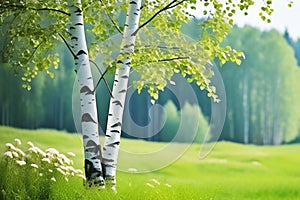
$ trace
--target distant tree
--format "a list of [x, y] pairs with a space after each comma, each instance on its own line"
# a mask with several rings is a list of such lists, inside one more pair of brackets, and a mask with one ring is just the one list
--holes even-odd
[[298, 39], [295, 41], [291, 38], [289, 33], [287, 29], [286, 29], [284, 33], [284, 37], [288, 43], [293, 48], [295, 56], [296, 57], [298, 66], [300, 66], [300, 39]]
[[300, 87], [298, 87], [297, 80], [300, 75], [292, 49], [278, 32], [273, 31], [269, 32], [262, 32], [250, 27], [246, 27], [242, 29], [234, 29], [228, 38], [226, 43], [242, 50], [247, 58], [242, 64], [240, 69], [228, 66], [233, 64], [228, 64], [221, 70], [225, 84], [228, 99], [227, 112], [227, 117], [223, 133], [223, 137], [239, 142], [261, 144], [279, 144], [290, 141], [297, 137], [299, 126], [299, 114], [292, 111], [299, 109], [300, 105], [297, 101]]

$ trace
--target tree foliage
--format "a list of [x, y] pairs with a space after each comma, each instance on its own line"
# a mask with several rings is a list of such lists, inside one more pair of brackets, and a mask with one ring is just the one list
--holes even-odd
[[[243, 137], [245, 124], [249, 122], [249, 139], [251, 143], [264, 144], [279, 144], [283, 142], [289, 142], [297, 137], [299, 126], [299, 121], [300, 115], [294, 110], [298, 110], [300, 105], [298, 101], [299, 95], [299, 90], [298, 83], [300, 72], [292, 49], [278, 32], [274, 31], [266, 32], [261, 32], [258, 30], [250, 27], [246, 27], [242, 29], [235, 29], [229, 36], [227, 42], [236, 48], [243, 50], [247, 58], [239, 68], [228, 66], [221, 69], [224, 80], [228, 99], [227, 112], [227, 120], [223, 132], [225, 137], [229, 139], [232, 138], [240, 142], [245, 142]], [[242, 98], [245, 94], [248, 98], [246, 99]], [[245, 118], [245, 111], [249, 117]]]
[[[133, 68], [143, 77], [134, 84], [139, 90], [146, 88], [155, 101], [158, 97], [158, 92], [162, 90], [171, 79], [173, 73], [180, 73], [184, 76], [188, 76], [190, 81], [195, 81], [200, 88], [208, 90], [208, 95], [217, 100], [216, 91], [209, 80], [213, 74], [209, 68], [209, 61], [217, 57], [223, 65], [227, 60], [240, 64], [243, 54], [233, 49], [229, 46], [221, 46], [222, 42], [227, 35], [233, 23], [233, 16], [239, 11], [246, 12], [255, 2], [251, 0], [236, 1], [230, 0], [222, 2], [215, 0], [174, 0], [167, 2], [155, 0], [143, 1], [141, 21], [138, 31], [147, 26], [147, 36], [153, 35], [153, 31], [159, 35], [161, 42], [165, 43], [162, 50], [158, 44], [151, 44], [150, 48], [141, 39], [138, 49], [133, 57], [134, 63]], [[3, 35], [6, 39], [1, 50], [2, 60], [11, 64], [15, 72], [20, 74], [26, 88], [31, 89], [30, 82], [41, 71], [45, 71], [50, 77], [54, 77], [53, 70], [58, 67], [59, 57], [53, 50], [61, 36], [69, 39], [69, 30], [65, 28], [68, 22], [67, 2], [62, 0], [53, 2], [31, 1], [22, 1], [1, 1], [0, 6], [0, 22]], [[93, 58], [100, 51], [108, 55], [106, 51], [99, 47], [99, 42], [103, 42], [113, 34], [118, 32], [122, 33], [123, 29], [122, 17], [127, 8], [127, 2], [102, 0], [97, 1], [85, 0], [83, 4], [86, 24], [91, 24], [90, 28], [96, 40], [90, 47], [90, 54]], [[194, 47], [188, 42], [181, 43], [183, 36], [179, 33], [182, 23], [187, 22], [192, 15], [190, 11], [191, 9], [204, 14], [208, 18], [200, 24], [202, 31], [200, 40], [195, 42]], [[263, 20], [270, 21], [268, 17], [273, 13], [272, 0], [263, 2], [260, 14]], [[158, 78], [152, 79], [143, 73], [144, 68], [140, 67], [147, 62], [150, 73], [154, 72]], [[173, 52], [169, 47], [178, 47], [176, 54], [183, 59], [174, 59]], [[114, 60], [104, 65], [114, 67]], [[158, 65], [161, 71], [154, 70]], [[191, 49], [187, 53], [185, 49]], [[166, 29], [168, 34], [164, 34]], [[111, 52], [111, 48], [106, 49]], [[170, 60], [170, 62], [163, 61]]]

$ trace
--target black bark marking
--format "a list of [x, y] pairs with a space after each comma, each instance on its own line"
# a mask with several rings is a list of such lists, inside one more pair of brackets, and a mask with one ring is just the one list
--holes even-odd
[[112, 114], [108, 114], [108, 116], [114, 116]]
[[117, 63], [119, 63], [123, 64], [123, 61], [122, 60], [118, 60]]
[[91, 160], [100, 160], [101, 158], [101, 156], [99, 155], [96, 156], [91, 158]]
[[120, 91], [118, 92], [120, 93], [126, 93], [127, 90], [125, 89]]
[[87, 54], [84, 50], [80, 50], [76, 55], [77, 56], [84, 54], [87, 55]]
[[82, 120], [80, 121], [85, 122], [91, 122], [97, 124], [95, 120], [93, 120], [89, 113], [86, 113], [82, 115]]
[[82, 11], [81, 12], [80, 8], [76, 8], [78, 9], [74, 12], [77, 16], [81, 15]]
[[131, 1], [130, 4], [138, 4], [134, 1]]
[[83, 139], [85, 139], [90, 138], [86, 135], [83, 135]]
[[120, 131], [118, 130], [111, 130], [110, 132], [116, 133], [120, 133]]
[[120, 77], [126, 79], [130, 78], [126, 75], [124, 75], [122, 76]]
[[103, 161], [106, 162], [114, 162], [114, 160], [112, 159], [103, 158]]
[[116, 100], [117, 101], [113, 101], [112, 103], [117, 105], [118, 106], [122, 107], [122, 105], [120, 101]]
[[75, 27], [71, 26], [70, 29], [75, 29]]
[[124, 45], [123, 49], [126, 49], [134, 46], [134, 44], [127, 44], [129, 45]]
[[104, 136], [110, 138], [112, 136], [108, 135], [106, 135]]
[[85, 86], [80, 89], [80, 93], [86, 93], [87, 95], [92, 94], [93, 94], [93, 90], [92, 92], [91, 89], [87, 86]]
[[92, 79], [92, 77], [89, 77], [88, 80]]
[[70, 38], [72, 39], [70, 40], [74, 40], [78, 41], [78, 37], [74, 36]]
[[86, 159], [85, 160], [84, 164], [85, 166], [85, 172], [87, 180], [89, 187], [91, 187], [93, 185], [99, 185], [103, 186], [104, 184], [104, 182], [100, 179], [95, 179], [96, 177], [100, 177], [102, 174], [102, 172], [96, 169], [92, 162]]
[[112, 143], [106, 146], [113, 147], [120, 144], [120, 142], [118, 141], [113, 143]]
[[75, 26], [82, 26], [84, 24], [80, 23], [76, 23]]
[[114, 127], [122, 126], [122, 123], [120, 122], [116, 123], [115, 124], [110, 127], [112, 128], [116, 128]]
[[126, 63], [126, 65], [130, 65], [132, 63], [130, 61]]
[[100, 156], [99, 159], [101, 159], [101, 150], [100, 145], [97, 145], [93, 140], [89, 140], [87, 143], [86, 148], [86, 152], [90, 152], [95, 154], [96, 156]]

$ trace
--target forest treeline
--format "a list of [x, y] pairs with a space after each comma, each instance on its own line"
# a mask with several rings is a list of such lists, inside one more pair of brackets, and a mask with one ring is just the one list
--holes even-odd
[[[300, 40], [295, 41], [289, 37], [288, 31], [283, 35], [274, 30], [265, 32], [247, 26], [243, 28], [234, 27], [224, 45], [229, 44], [233, 47], [244, 52], [246, 58], [239, 67], [231, 62], [218, 67], [222, 75], [225, 86], [227, 99], [227, 110], [225, 124], [220, 139], [243, 143], [264, 144], [271, 144], [275, 145], [297, 141], [300, 134], [300, 70], [299, 66], [300, 60]], [[32, 80], [30, 92], [22, 88], [22, 79], [5, 64], [0, 64], [0, 125], [3, 125], [34, 129], [39, 128], [50, 128], [72, 132], [76, 132], [72, 111], [72, 96], [75, 77], [72, 56], [62, 43], [57, 50], [60, 55], [61, 62], [59, 68], [55, 73], [55, 78], [51, 79], [46, 73]], [[151, 137], [145, 139], [157, 141], [171, 141], [177, 133], [181, 118], [189, 119], [183, 124], [185, 136], [176, 137], [175, 141], [182, 142], [189, 141], [191, 124], [187, 124], [195, 119], [198, 123], [196, 142], [201, 142], [208, 129], [211, 109], [211, 101], [207, 96], [205, 92], [200, 90], [195, 84], [191, 84], [198, 99], [198, 104], [185, 99], [184, 106], [180, 107], [174, 95], [169, 91], [160, 94], [160, 98], [157, 103], [163, 105], [165, 111], [163, 116], [157, 115], [154, 119], [150, 119], [148, 111], [151, 107], [150, 98], [145, 91], [138, 95], [135, 91], [129, 102], [129, 113], [137, 125], [144, 126], [152, 121], [153, 126], [164, 126], [160, 132], [154, 136], [151, 132], [156, 128], [149, 128], [148, 133]], [[99, 120], [102, 130], [105, 130], [110, 95], [102, 82], [97, 89], [97, 99]], [[183, 27], [183, 32], [193, 38], [197, 38], [201, 35], [199, 29], [192, 21]], [[113, 74], [108, 74], [106, 78], [109, 84], [112, 84]], [[129, 133], [124, 133], [123, 137], [134, 137]], [[182, 82], [176, 82], [176, 87], [181, 87]], [[186, 95], [184, 90], [181, 95]], [[215, 63], [219, 65], [217, 59]]]

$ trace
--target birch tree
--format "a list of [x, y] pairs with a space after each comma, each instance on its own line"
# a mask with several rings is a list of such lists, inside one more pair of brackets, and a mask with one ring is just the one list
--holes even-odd
[[[75, 69], [80, 87], [81, 118], [85, 155], [85, 170], [88, 183], [104, 186], [104, 176], [115, 190], [115, 173], [118, 148], [120, 141], [123, 109], [130, 67], [140, 74], [140, 80], [135, 81], [134, 86], [140, 91], [146, 88], [154, 101], [158, 99], [159, 93], [171, 79], [174, 73], [180, 73], [191, 82], [195, 81], [201, 89], [207, 90], [207, 95], [217, 101], [216, 88], [210, 85], [210, 78], [214, 75], [209, 66], [209, 60], [216, 58], [223, 64], [228, 61], [240, 64], [243, 54], [233, 49], [229, 46], [221, 46], [233, 23], [233, 17], [237, 10], [245, 11], [255, 4], [253, 0], [220, 2], [216, 0], [174, 0], [166, 2], [155, 0], [147, 1], [133, 0], [128, 2], [101, 0], [97, 1], [87, 0], [83, 1], [75, 0], [49, 2], [35, 1], [13, 1], [0, 2], [0, 20], [1, 28], [5, 28], [7, 38], [1, 51], [2, 60], [11, 64], [15, 72], [19, 74], [24, 82], [23, 87], [31, 90], [30, 82], [41, 72], [46, 72], [50, 77], [54, 77], [53, 70], [58, 67], [59, 57], [54, 52], [57, 40], [64, 41], [74, 57]], [[110, 56], [112, 49], [100, 49], [98, 43], [103, 41], [116, 31], [123, 33], [123, 38], [119, 58], [106, 65], [114, 69], [113, 63], [117, 63], [116, 75], [106, 138], [103, 163], [107, 172], [103, 172], [101, 166], [101, 150], [98, 138], [98, 125], [95, 92], [95, 88], [90, 70], [90, 57], [94, 57], [99, 51]], [[192, 15], [188, 9], [195, 9], [207, 16], [207, 20], [200, 24], [202, 31], [201, 39], [194, 46], [186, 37], [181, 34], [180, 29], [183, 22], [187, 22]], [[97, 42], [91, 45], [91, 51], [88, 52], [87, 45], [85, 41], [84, 23], [90, 23]], [[273, 12], [272, 1], [263, 2], [260, 15], [263, 20], [270, 21], [268, 16]], [[118, 15], [126, 9], [128, 14], [125, 26], [119, 28]], [[160, 43], [152, 43], [159, 38]], [[143, 11], [140, 16], [140, 8]], [[176, 41], [184, 41], [182, 44]], [[152, 29], [146, 28], [150, 25]], [[69, 28], [65, 30], [69, 23]], [[144, 32], [141, 34], [142, 27]]]
[[134, 45], [136, 37], [136, 32], [134, 32], [138, 29], [140, 14], [141, 0], [133, 0], [129, 2], [125, 25], [124, 26], [124, 30], [120, 54], [123, 58], [117, 61], [118, 65], [115, 74], [115, 79], [113, 84], [112, 97], [110, 102], [106, 133], [105, 138], [105, 142], [103, 150], [103, 164], [105, 168], [105, 176], [106, 180], [112, 184], [112, 189], [115, 190], [116, 180], [115, 178], [116, 174], [116, 167], [120, 141], [122, 121], [125, 100], [128, 84], [128, 80], [130, 72], [130, 67], [131, 59], [130, 55], [134, 52]]
[[82, 9], [82, 5], [80, 0], [68, 0], [68, 4], [70, 15], [71, 20], [70, 32], [72, 48], [74, 53], [75, 67], [77, 73], [77, 77], [80, 87], [81, 119], [85, 161], [84, 162], [85, 170], [85, 174], [88, 182], [94, 184], [99, 184], [100, 186], [104, 186], [104, 181], [102, 172], [101, 161], [101, 150], [99, 142], [98, 123], [98, 119], [94, 86], [90, 65], [89, 57], [88, 52], [85, 35], [83, 15]]

